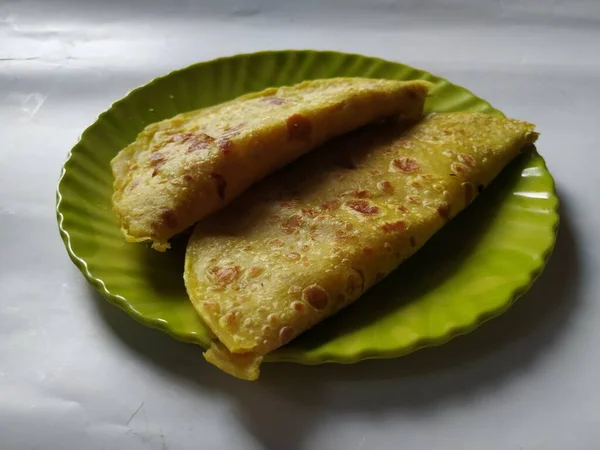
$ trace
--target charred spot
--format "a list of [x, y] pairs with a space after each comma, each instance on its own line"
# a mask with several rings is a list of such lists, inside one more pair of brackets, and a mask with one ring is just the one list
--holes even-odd
[[304, 116], [300, 114], [294, 114], [287, 119], [286, 123], [288, 135], [288, 139], [290, 140], [309, 141], [312, 130], [312, 125], [309, 119]]
[[407, 224], [403, 221], [396, 221], [396, 222], [384, 224], [381, 228], [385, 233], [399, 232], [403, 231], [407, 229]]
[[485, 185], [482, 184], [478, 185], [478, 193], [482, 193], [483, 189], [484, 191], [484, 186]]
[[211, 176], [212, 178], [215, 182], [217, 191], [219, 198], [224, 199], [225, 197], [225, 192], [227, 185], [227, 183], [223, 176], [215, 172], [211, 172]]
[[376, 206], [372, 205], [366, 200], [351, 200], [345, 203], [352, 209], [362, 214], [367, 215], [371, 215], [378, 214], [381, 210]]
[[414, 236], [410, 236], [409, 240], [411, 247], [415, 247], [416, 245], [416, 241]]

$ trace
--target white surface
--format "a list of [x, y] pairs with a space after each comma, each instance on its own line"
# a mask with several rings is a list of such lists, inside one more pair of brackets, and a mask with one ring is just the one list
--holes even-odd
[[[77, 1], [0, 1], [0, 449], [8, 449], [320, 449], [596, 450], [600, 444], [600, 301], [600, 182], [598, 177], [600, 130], [600, 2], [593, 0], [454, 1], [334, 0], [276, 1]], [[352, 366], [303, 367], [289, 364], [268, 364], [259, 383], [246, 383], [230, 378], [204, 363], [198, 349], [141, 326], [93, 292], [66, 255], [55, 224], [55, 186], [63, 160], [83, 129], [115, 100], [154, 77], [194, 62], [241, 52], [284, 48], [334, 49], [380, 56], [424, 68], [468, 87], [511, 116], [535, 122], [542, 134], [538, 147], [555, 176], [562, 203], [562, 226], [555, 254], [536, 286], [506, 315], [445, 346], [398, 360], [367, 362]]]

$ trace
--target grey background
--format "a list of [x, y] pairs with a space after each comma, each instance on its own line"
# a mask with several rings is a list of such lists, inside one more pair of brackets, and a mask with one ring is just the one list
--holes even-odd
[[[594, 450], [600, 445], [600, 303], [600, 213], [599, 150], [600, 3], [594, 0], [430, 1], [359, 0], [227, 1], [31, 1], [0, 1], [0, 449], [325, 449]], [[198, 61], [242, 52], [288, 48], [334, 49], [380, 56], [424, 68], [468, 87], [511, 116], [535, 122], [542, 134], [538, 145], [556, 179], [561, 200], [562, 225], [554, 257], [533, 289], [503, 316], [445, 346], [396, 360], [367, 362], [351, 366], [305, 367], [287, 364], [266, 365], [259, 383], [245, 383], [223, 375], [203, 362], [199, 349], [137, 324], [90, 289], [68, 258], [58, 234], [54, 213], [55, 187], [62, 162], [82, 131], [115, 100], [154, 77]]]

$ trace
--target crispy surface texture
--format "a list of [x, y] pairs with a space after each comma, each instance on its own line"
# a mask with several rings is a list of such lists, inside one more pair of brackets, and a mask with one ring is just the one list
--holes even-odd
[[229, 207], [197, 226], [188, 244], [185, 267], [186, 287], [195, 308], [220, 341], [205, 353], [206, 359], [232, 375], [245, 379], [256, 379], [262, 357], [352, 302], [416, 251], [440, 228], [468, 205], [521, 150], [537, 138], [533, 124], [500, 117], [473, 113], [432, 114], [411, 128], [404, 129], [397, 124], [370, 126], [330, 143], [252, 188]]
[[168, 240], [206, 216], [223, 207], [257, 181], [331, 138], [348, 132], [375, 120], [396, 114], [409, 118], [420, 117], [430, 83], [419, 81], [407, 82], [358, 78], [336, 78], [304, 82], [290, 87], [272, 88], [218, 105], [182, 114], [146, 127], [134, 142], [120, 152], [111, 162], [114, 178], [113, 207], [126, 240], [130, 242], [150, 241], [155, 249], [162, 251], [169, 247]]

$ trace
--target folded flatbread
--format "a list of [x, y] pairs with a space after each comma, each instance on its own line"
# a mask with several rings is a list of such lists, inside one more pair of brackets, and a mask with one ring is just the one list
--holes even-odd
[[223, 207], [252, 184], [332, 137], [343, 134], [380, 118], [396, 114], [409, 118], [420, 118], [430, 83], [422, 81], [408, 82], [354, 78], [339, 78], [303, 82], [291, 87], [274, 88], [241, 97], [223, 104], [182, 114], [146, 127], [134, 142], [120, 152], [111, 162], [114, 178], [113, 207], [126, 240], [131, 242], [150, 241], [155, 249], [163, 251], [169, 247], [168, 240], [206, 216]]
[[262, 357], [352, 302], [416, 251], [440, 228], [469, 204], [525, 146], [535, 141], [534, 124], [472, 112], [430, 115], [412, 128], [402, 129], [398, 124], [371, 126], [343, 137], [300, 160], [254, 187], [224, 210], [197, 225], [188, 245], [185, 266], [185, 283], [193, 305], [218, 339], [205, 354], [207, 360], [229, 373], [243, 379], [256, 380]]

